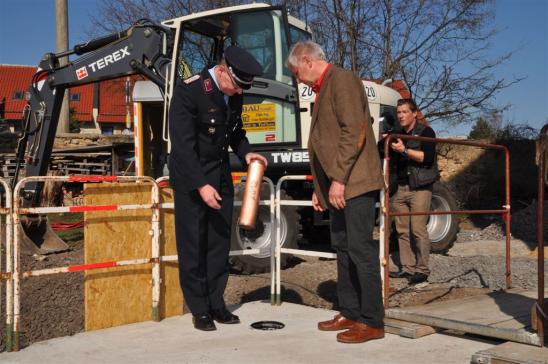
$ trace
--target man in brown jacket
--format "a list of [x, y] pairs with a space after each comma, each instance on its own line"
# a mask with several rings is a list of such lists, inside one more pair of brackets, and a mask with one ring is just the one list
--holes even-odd
[[340, 312], [334, 319], [318, 323], [318, 329], [325, 331], [348, 330], [337, 334], [337, 341], [348, 343], [357, 343], [384, 337], [382, 292], [379, 257], [379, 244], [373, 240], [372, 235], [375, 219], [375, 204], [379, 189], [383, 186], [380, 161], [372, 128], [367, 98], [361, 80], [351, 72], [333, 66], [327, 62], [324, 52], [318, 44], [309, 41], [296, 43], [291, 49], [287, 61], [289, 68], [298, 81], [310, 86], [316, 92], [316, 101], [314, 106], [308, 147], [314, 186], [312, 201], [313, 208], [318, 211], [329, 209], [331, 221], [331, 242], [337, 253], [337, 268], [338, 274], [337, 293]]

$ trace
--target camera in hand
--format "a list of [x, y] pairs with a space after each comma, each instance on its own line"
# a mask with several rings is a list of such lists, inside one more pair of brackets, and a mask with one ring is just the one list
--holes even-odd
[[[401, 132], [401, 127], [399, 123], [392, 113], [388, 112], [389, 111], [384, 111], [381, 115], [379, 122], [379, 126], [380, 134], [383, 135], [397, 134]], [[391, 140], [391, 144], [397, 143], [397, 140]]]

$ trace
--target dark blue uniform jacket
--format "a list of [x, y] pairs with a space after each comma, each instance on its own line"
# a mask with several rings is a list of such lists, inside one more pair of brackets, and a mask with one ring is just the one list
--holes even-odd
[[171, 103], [169, 115], [169, 129], [171, 144], [171, 150], [169, 159], [170, 185], [176, 190], [182, 192], [189, 192], [208, 183], [219, 191], [222, 179], [231, 184], [230, 170], [228, 152], [229, 145], [243, 162], [245, 155], [251, 151], [241, 119], [243, 96], [237, 94], [229, 98], [228, 106], [225, 102], [224, 95], [217, 86], [206, 68], [201, 72], [200, 77], [195, 76], [181, 82], [176, 85]]

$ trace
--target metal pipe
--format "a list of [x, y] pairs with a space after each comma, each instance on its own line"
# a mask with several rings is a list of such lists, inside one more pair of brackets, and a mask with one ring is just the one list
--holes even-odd
[[275, 250], [275, 279], [276, 285], [275, 289], [274, 300], [276, 305], [281, 305], [281, 251], [280, 247], [281, 233], [281, 228], [280, 224], [281, 216], [281, 186], [285, 179], [294, 179], [292, 178], [286, 178], [287, 176], [279, 179], [276, 185], [275, 192], [275, 196], [277, 203], [275, 207], [276, 209], [276, 220], [275, 227], [276, 231]]
[[504, 146], [505, 158], [505, 206], [502, 206], [508, 211], [502, 215], [505, 221], [506, 248], [506, 288], [509, 289], [512, 287], [511, 266], [510, 248], [511, 230], [511, 214], [510, 181], [510, 154], [508, 148]]
[[389, 243], [391, 224], [390, 219], [389, 204], [390, 196], [389, 198], [390, 172], [390, 154], [387, 150], [388, 146], [388, 137], [385, 143], [384, 166], [384, 195], [382, 208], [383, 222], [382, 220], [383, 225], [380, 229], [384, 232], [384, 240], [383, 242], [385, 258], [384, 257], [385, 262], [383, 294], [383, 303], [385, 308], [388, 308], [389, 304], [390, 280], [389, 272], [390, 268], [390, 248]]
[[447, 215], [470, 214], [504, 214], [509, 213], [507, 209], [498, 210], [500, 209], [493, 210], [466, 210], [444, 211], [436, 211], [414, 212], [390, 212], [390, 216], [394, 217], [395, 216], [409, 216], [430, 215]]
[[238, 224], [240, 228], [248, 230], [254, 229], [258, 210], [259, 208], [260, 195], [262, 180], [266, 166], [261, 160], [254, 160], [249, 164], [247, 177], [245, 183], [245, 187]]
[[152, 271], [152, 321], [160, 321], [161, 278], [161, 266], [159, 258], [161, 254], [160, 241], [161, 232], [160, 225], [160, 190], [158, 184], [154, 181], [151, 192], [152, 205], [154, 206], [152, 210], [151, 231], [152, 238], [151, 254], [153, 260]]
[[538, 279], [537, 284], [538, 290], [537, 294], [536, 315], [536, 323], [537, 333], [541, 339], [541, 344], [544, 343], [546, 318], [548, 314], [544, 299], [544, 191], [546, 186], [545, 179], [545, 156], [547, 152], [548, 145], [546, 145], [548, 129], [548, 124], [545, 124], [541, 130], [537, 143], [538, 157], [538, 187], [537, 210], [537, 234], [538, 266]]
[[19, 351], [19, 331], [20, 289], [20, 273], [19, 262], [20, 262], [19, 255], [20, 257], [19, 248], [20, 244], [19, 237], [20, 236], [19, 229], [21, 229], [20, 222], [20, 218], [18, 212], [21, 200], [19, 193], [20, 188], [14, 191], [13, 208], [13, 256], [12, 260], [13, 268], [13, 286], [12, 293], [13, 297], [12, 306], [12, 338], [10, 350], [15, 351]]
[[6, 282], [6, 325], [5, 329], [6, 341], [6, 350], [10, 351], [12, 346], [13, 332], [13, 286], [12, 263], [12, 248], [13, 244], [12, 239], [13, 230], [12, 215], [12, 201], [13, 203], [11, 187], [8, 182], [0, 177], [0, 183], [3, 187], [5, 192], [5, 210], [1, 213], [6, 215], [6, 240], [5, 244], [6, 248], [5, 252], [6, 266], [6, 274], [10, 275]]

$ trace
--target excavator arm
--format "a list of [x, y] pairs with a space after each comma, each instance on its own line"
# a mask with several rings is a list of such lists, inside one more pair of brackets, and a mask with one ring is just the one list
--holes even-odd
[[[65, 90], [72, 87], [134, 74], [142, 74], [159, 86], [160, 90], [164, 89], [167, 71], [170, 65], [170, 54], [172, 50], [172, 37], [171, 30], [146, 20], [140, 20], [126, 30], [76, 46], [71, 50], [57, 54], [47, 53], [41, 61], [37, 72], [33, 77], [29, 92], [30, 97], [23, 114], [23, 131], [18, 143], [16, 156], [17, 162], [16, 172], [11, 186], [15, 187], [21, 164], [25, 164], [25, 176], [38, 176], [47, 174]], [[22, 206], [27, 207], [39, 205], [43, 182], [29, 182], [24, 186]], [[27, 219], [38, 221], [37, 223], [29, 223], [25, 229], [28, 236], [32, 235], [30, 230], [44, 231], [44, 217]], [[58, 60], [71, 54], [82, 56], [62, 67]], [[51, 252], [46, 246], [46, 241], [33, 241], [44, 253]], [[40, 229], [35, 227], [41, 225]]]

